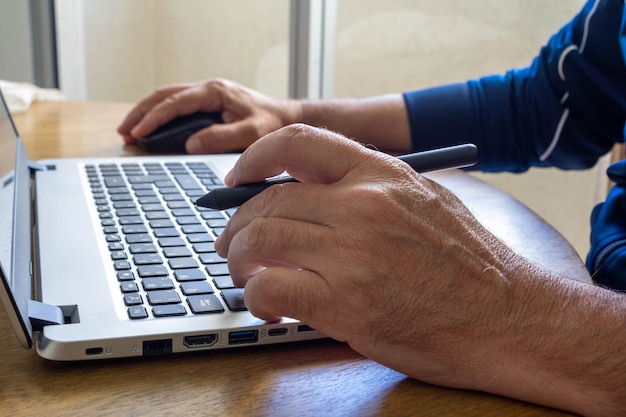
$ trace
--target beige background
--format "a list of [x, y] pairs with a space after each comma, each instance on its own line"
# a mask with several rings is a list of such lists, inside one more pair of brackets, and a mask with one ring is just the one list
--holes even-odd
[[[89, 0], [67, 25], [76, 27], [64, 41], [84, 49], [84, 61], [62, 68], [66, 77], [76, 68], [84, 73], [86, 99], [136, 101], [164, 83], [196, 80], [216, 76], [227, 77], [274, 96], [287, 96], [289, 0], [247, 0]], [[360, 0], [338, 0], [334, 97], [353, 97], [409, 90], [503, 71], [511, 67], [527, 65], [552, 33], [573, 16], [582, 6], [584, 0], [404, 0], [400, 1]], [[557, 228], [584, 257], [588, 246], [588, 216], [593, 204], [596, 170], [572, 173], [546, 169], [536, 169], [521, 175], [500, 174], [479, 176], [511, 193], [532, 208]], [[74, 0], [58, 0], [62, 5]]]

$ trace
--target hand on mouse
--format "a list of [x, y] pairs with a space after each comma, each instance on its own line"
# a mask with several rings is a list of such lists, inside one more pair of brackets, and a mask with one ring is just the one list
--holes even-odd
[[219, 112], [225, 124], [214, 125], [192, 135], [186, 142], [186, 149], [189, 154], [210, 153], [220, 153], [245, 149], [260, 137], [281, 127], [293, 122], [299, 118], [300, 105], [297, 101], [276, 99], [250, 89], [231, 81], [219, 78], [193, 83], [173, 84], [160, 88], [137, 104], [117, 129], [126, 144], [134, 144], [137, 138], [142, 138], [154, 131], [158, 127], [179, 116], [190, 114], [198, 111]]

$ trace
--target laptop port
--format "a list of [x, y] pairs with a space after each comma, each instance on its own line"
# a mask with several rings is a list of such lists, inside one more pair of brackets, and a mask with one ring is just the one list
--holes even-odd
[[307, 325], [300, 325], [297, 327], [297, 331], [300, 332], [306, 332], [312, 331], [316, 330]]
[[88, 348], [85, 350], [85, 354], [88, 356], [93, 356], [102, 355], [104, 351], [103, 348], [99, 347], [97, 348]]
[[188, 348], [199, 348], [208, 347], [212, 346], [216, 344], [218, 339], [218, 334], [208, 334], [204, 335], [185, 336], [182, 343]]
[[143, 341], [143, 356], [151, 356], [171, 354], [172, 352], [172, 339], [162, 339], [164, 340]]
[[249, 344], [258, 342], [258, 330], [244, 330], [242, 331], [238, 331], [230, 332], [228, 337], [228, 341], [229, 345]]
[[268, 335], [271, 336], [282, 336], [287, 334], [288, 333], [288, 329], [286, 328], [274, 328], [268, 330]]

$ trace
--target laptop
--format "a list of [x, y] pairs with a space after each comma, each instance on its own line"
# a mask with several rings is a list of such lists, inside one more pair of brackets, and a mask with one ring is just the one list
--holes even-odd
[[20, 343], [25, 348], [34, 348], [42, 358], [57, 361], [70, 361], [158, 355], [318, 339], [326, 336], [301, 322], [287, 318], [271, 323], [256, 318], [248, 312], [243, 301], [243, 289], [233, 288], [226, 261], [215, 254], [213, 243], [233, 212], [196, 208], [192, 202], [211, 189], [222, 184], [223, 177], [233, 166], [239, 155], [171, 156], [150, 156], [109, 158], [29, 160], [3, 97], [0, 91], [0, 279], [0, 299]]

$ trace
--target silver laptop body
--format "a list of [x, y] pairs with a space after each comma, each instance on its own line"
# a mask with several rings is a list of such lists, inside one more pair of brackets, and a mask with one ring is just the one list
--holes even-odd
[[[111, 228], [104, 232], [101, 208], [94, 200], [93, 186], [87, 172], [101, 166], [112, 167], [143, 165], [205, 163], [221, 180], [232, 167], [239, 155], [176, 156], [73, 159], [54, 159], [30, 162], [0, 92], [0, 226], [2, 230], [0, 246], [0, 297], [21, 345], [26, 348], [35, 346], [39, 355], [46, 359], [63, 361], [145, 356], [316, 339], [325, 336], [302, 323], [286, 318], [272, 324], [253, 317], [247, 310], [231, 310], [223, 288], [216, 285], [217, 278], [210, 275], [206, 259], [191, 250], [191, 258], [206, 277], [212, 298], [181, 292], [184, 283], [165, 257], [162, 266], [168, 273], [148, 282], [158, 285], [169, 280], [180, 298], [179, 307], [172, 307], [160, 297], [148, 297], [151, 290], [137, 273], [139, 267], [131, 262], [130, 272], [135, 278], [122, 281], [113, 256], [122, 256], [110, 247]], [[131, 318], [131, 314], [142, 310], [127, 302], [141, 298], [146, 318]], [[128, 250], [127, 236], [119, 232], [119, 244]], [[209, 236], [215, 237], [215, 233], [203, 219], [201, 225]], [[164, 248], [158, 245], [159, 239], [154, 237], [157, 254], [163, 255]], [[122, 229], [115, 215], [108, 226]], [[178, 231], [183, 227], [173, 218], [169, 220]], [[196, 279], [190, 286], [194, 292], [200, 285]], [[138, 291], [126, 290], [135, 283]], [[187, 202], [193, 202], [195, 197], [186, 197]], [[184, 194], [180, 184], [173, 184]], [[201, 212], [193, 213], [202, 220]], [[187, 240], [182, 231], [179, 238]], [[190, 300], [194, 300], [195, 314]], [[172, 315], [161, 313], [175, 311]], [[209, 262], [217, 262], [213, 256]]]

